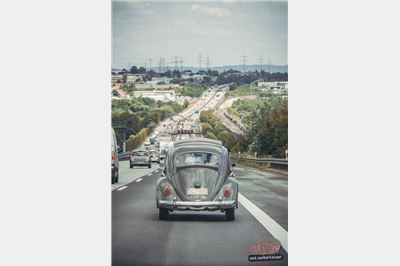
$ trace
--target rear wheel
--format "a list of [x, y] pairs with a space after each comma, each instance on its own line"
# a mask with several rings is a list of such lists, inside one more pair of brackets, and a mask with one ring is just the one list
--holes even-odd
[[119, 179], [119, 174], [118, 170], [116, 170], [115, 177], [115, 183], [118, 183]]
[[226, 218], [228, 221], [232, 221], [235, 220], [235, 208], [228, 208], [230, 209], [226, 209], [225, 214]]
[[148, 168], [151, 168], [151, 164], [150, 165], [149, 163]]
[[133, 168], [133, 165], [131, 163], [130, 168]]
[[169, 214], [169, 213], [168, 209], [162, 208], [160, 206], [159, 211], [159, 219], [162, 220], [166, 220]]

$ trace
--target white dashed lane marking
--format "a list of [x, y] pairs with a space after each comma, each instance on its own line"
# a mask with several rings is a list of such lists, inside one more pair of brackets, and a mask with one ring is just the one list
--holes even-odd
[[146, 176], [151, 176], [152, 174], [151, 173]]
[[283, 248], [288, 252], [288, 238], [287, 231], [276, 222], [269, 216], [249, 200], [240, 193], [239, 194], [239, 201], [265, 228], [268, 232], [269, 231], [272, 236], [280, 241]]
[[135, 181], [135, 182], [139, 182], [143, 179], [141, 178], [140, 178]]
[[126, 186], [124, 186], [119, 188], [116, 190], [120, 191], [128, 187]]

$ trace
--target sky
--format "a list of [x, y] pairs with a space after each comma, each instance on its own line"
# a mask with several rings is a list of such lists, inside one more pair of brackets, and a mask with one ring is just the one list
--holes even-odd
[[149, 66], [151, 57], [153, 67], [158, 65], [160, 57], [164, 57], [167, 64], [173, 67], [175, 55], [183, 60], [183, 66], [199, 66], [199, 54], [202, 58], [202, 67], [206, 66], [207, 55], [211, 66], [234, 65], [242, 64], [244, 54], [246, 64], [259, 64], [261, 56], [264, 64], [280, 65], [287, 64], [288, 29], [286, 1], [240, 2], [164, 2], [126, 1], [112, 1], [112, 68], [128, 68], [129, 64], [134, 65]]

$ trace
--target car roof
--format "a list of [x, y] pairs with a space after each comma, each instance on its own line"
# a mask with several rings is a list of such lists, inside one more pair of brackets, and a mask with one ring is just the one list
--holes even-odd
[[173, 145], [176, 147], [190, 145], [207, 145], [218, 146], [222, 146], [222, 142], [221, 141], [205, 138], [190, 138], [192, 139], [187, 139], [175, 141]]

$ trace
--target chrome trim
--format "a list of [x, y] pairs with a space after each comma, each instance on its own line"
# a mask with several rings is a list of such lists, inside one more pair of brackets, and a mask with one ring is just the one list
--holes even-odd
[[235, 200], [223, 201], [178, 201], [174, 200], [170, 201], [164, 200], [159, 200], [158, 205], [159, 207], [166, 208], [170, 210], [183, 210], [181, 211], [188, 210], [198, 211], [207, 210], [224, 210], [230, 208], [236, 207], [236, 202]]

